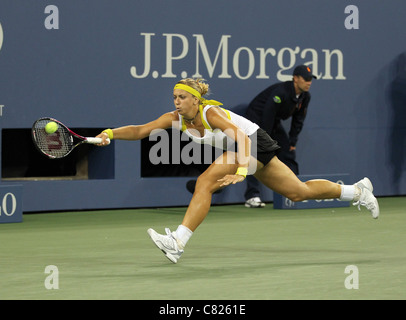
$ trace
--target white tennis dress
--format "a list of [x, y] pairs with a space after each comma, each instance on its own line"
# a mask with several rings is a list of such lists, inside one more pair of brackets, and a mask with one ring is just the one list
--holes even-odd
[[[202, 122], [205, 128], [203, 137], [202, 135], [201, 137], [197, 130], [187, 128], [183, 116], [179, 114], [179, 130], [186, 133], [194, 142], [202, 144], [207, 144], [226, 150], [233, 146], [235, 142], [223, 132], [219, 129], [215, 129], [213, 130], [208, 121], [206, 113], [209, 109], [218, 106], [208, 105], [204, 107], [200, 104], [199, 109]], [[228, 118], [246, 134], [249, 136], [253, 134], [258, 130], [259, 126], [247, 119], [231, 111], [221, 108], [227, 115]], [[195, 134], [192, 132], [195, 131]]]

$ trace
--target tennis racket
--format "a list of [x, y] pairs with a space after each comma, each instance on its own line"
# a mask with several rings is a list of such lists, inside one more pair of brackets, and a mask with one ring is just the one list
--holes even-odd
[[[32, 137], [35, 145], [40, 152], [52, 159], [64, 158], [72, 152], [74, 148], [84, 143], [94, 144], [98, 144], [102, 142], [102, 138], [84, 137], [76, 133], [71, 130], [58, 120], [48, 117], [44, 117], [35, 121], [32, 127]], [[48, 133], [45, 131], [45, 127], [49, 122], [53, 122], [57, 123], [58, 127], [56, 131], [52, 133]], [[109, 138], [107, 142], [110, 142]]]

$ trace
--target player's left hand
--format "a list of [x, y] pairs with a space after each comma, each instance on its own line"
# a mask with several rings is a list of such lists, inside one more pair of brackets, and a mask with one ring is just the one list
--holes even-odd
[[242, 182], [245, 178], [244, 176], [240, 175], [233, 174], [233, 175], [228, 174], [222, 178], [217, 180], [218, 182], [222, 182], [220, 186], [221, 187], [227, 186], [231, 184], [235, 184], [239, 182]]

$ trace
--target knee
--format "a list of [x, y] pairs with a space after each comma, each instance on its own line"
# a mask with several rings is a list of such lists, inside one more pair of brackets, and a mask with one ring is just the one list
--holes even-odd
[[207, 192], [214, 193], [218, 188], [215, 187], [215, 184], [209, 176], [203, 174], [199, 176], [196, 182], [195, 192]]

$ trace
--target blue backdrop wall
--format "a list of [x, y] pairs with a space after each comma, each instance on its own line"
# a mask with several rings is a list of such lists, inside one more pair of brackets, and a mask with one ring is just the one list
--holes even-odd
[[[289, 80], [294, 66], [303, 63], [311, 66], [319, 78], [311, 86], [312, 99], [305, 125], [299, 140], [297, 152], [302, 174], [323, 174], [348, 173], [354, 182], [365, 176], [373, 179], [376, 196], [406, 195], [405, 156], [406, 57], [405, 33], [406, 2], [395, 0], [344, 1], [340, 0], [250, 0], [165, 1], [161, 0], [136, 1], [130, 0], [45, 1], [1, 0], [0, 5], [0, 125], [2, 130], [1, 143], [7, 129], [28, 129], [37, 118], [44, 116], [55, 117], [73, 128], [103, 128], [145, 123], [173, 109], [172, 92], [174, 84], [182, 77], [202, 76], [210, 83], [213, 98], [221, 101], [232, 110], [241, 110], [260, 91], [274, 82]], [[96, 165], [101, 172], [104, 166], [114, 173], [98, 179], [71, 180], [51, 179], [2, 179], [0, 186], [21, 185], [23, 189], [23, 211], [35, 211], [187, 205], [191, 197], [184, 187], [188, 178], [141, 178], [140, 142], [114, 141], [112, 156], [103, 156], [107, 151], [97, 151]], [[230, 187], [213, 199], [214, 203], [234, 203], [243, 201], [244, 184]], [[18, 150], [17, 144], [12, 150], [2, 150], [2, 160], [11, 152]], [[272, 201], [272, 193], [266, 190], [264, 200]]]

